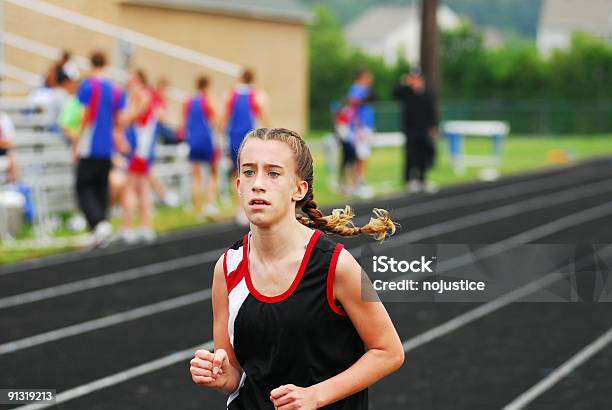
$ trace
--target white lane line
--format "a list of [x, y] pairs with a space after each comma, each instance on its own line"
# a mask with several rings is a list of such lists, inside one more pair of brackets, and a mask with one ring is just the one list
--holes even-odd
[[398, 219], [432, 213], [470, 205], [474, 205], [486, 202], [508, 198], [517, 195], [521, 195], [540, 191], [544, 188], [549, 189], [568, 185], [568, 176], [562, 178], [548, 177], [526, 182], [521, 182], [499, 187], [476, 191], [471, 194], [466, 194], [453, 197], [451, 202], [445, 198], [441, 198], [422, 203], [415, 204], [406, 207], [402, 207], [392, 211], [393, 217]]
[[116, 325], [187, 306], [211, 299], [212, 292], [210, 288], [200, 291], [173, 298], [115, 314], [65, 327], [17, 340], [5, 343], [0, 345], [0, 355], [11, 353], [24, 349], [92, 331]]
[[[560, 204], [590, 197], [612, 191], [612, 181], [603, 181], [600, 182], [528, 199], [496, 208], [471, 214], [432, 225], [412, 230], [406, 233], [396, 236], [391, 240], [380, 245], [383, 247], [395, 247], [403, 244], [417, 242], [426, 238], [435, 237], [439, 235], [491, 222]], [[361, 255], [357, 252], [352, 254], [357, 258]]]
[[213, 350], [214, 344], [210, 341], [202, 345], [195, 346], [191, 348], [171, 354], [167, 356], [136, 366], [124, 371], [114, 374], [57, 394], [55, 402], [47, 404], [30, 404], [13, 409], [15, 410], [32, 410], [50, 407], [91, 393], [106, 388], [142, 375], [144, 375], [189, 359], [193, 356], [196, 350], [200, 349]]
[[403, 342], [404, 351], [408, 352], [431, 341], [443, 336], [459, 328], [491, 313], [534, 292], [547, 286], [557, 281], [563, 277], [563, 274], [556, 272], [552, 272], [541, 278], [485, 304], [481, 305], [474, 309], [467, 312], [421, 334]]
[[457, 256], [447, 260], [439, 262], [437, 266], [437, 272], [442, 273], [464, 265], [469, 263], [475, 259], [484, 259], [498, 254], [513, 248], [553, 234], [580, 224], [601, 218], [608, 215], [612, 214], [612, 201], [581, 211], [565, 216], [507, 238], [472, 252]]
[[[495, 186], [466, 193], [459, 193], [446, 198], [438, 198], [422, 203], [413, 204], [394, 209], [392, 213], [394, 218], [400, 219], [406, 216], [413, 216], [427, 214], [450, 209], [460, 206], [479, 204], [491, 200], [497, 200], [539, 191], [542, 187], [551, 188], [565, 185], [575, 179], [569, 172], [539, 178], [527, 181], [521, 181], [501, 186]], [[0, 276], [7, 274], [22, 272], [28, 269], [41, 267], [37, 262], [27, 262], [33, 266], [23, 267], [19, 266], [13, 267], [0, 268]], [[45, 261], [53, 264], [57, 264], [97, 256], [90, 253], [80, 252], [73, 257], [67, 256], [56, 261]], [[226, 230], [231, 227], [224, 223], [209, 228], [206, 232], [191, 232], [185, 237], [207, 234], [212, 234]], [[160, 238], [155, 244], [165, 243], [175, 239], [174, 236], [168, 235]], [[369, 216], [355, 219], [356, 221], [367, 220]], [[114, 254], [122, 249], [108, 251], [108, 254]], [[567, 171], [575, 171], [574, 167]], [[182, 235], [179, 239], [185, 239]]]
[[[506, 218], [520, 214], [593, 196], [612, 191], [612, 181], [602, 181], [591, 184], [521, 201], [489, 210], [478, 212], [415, 230], [396, 236], [393, 241], [386, 242], [381, 246], [396, 246], [420, 240]], [[172, 260], [135, 268], [106, 275], [11, 296], [0, 299], [0, 309], [12, 307], [109, 285], [159, 274], [167, 273], [169, 271], [216, 260], [225, 249], [220, 249], [207, 252], [203, 254], [177, 258]], [[365, 247], [361, 246], [352, 251], [354, 257], [358, 258]]]
[[161, 262], [104, 275], [51, 287], [6, 297], [0, 299], [0, 309], [12, 307], [79, 292], [128, 281], [171, 272], [181, 269], [191, 267], [210, 262], [215, 261], [219, 258], [224, 250], [215, 250], [204, 253], [188, 256]]
[[[212, 296], [211, 288], [201, 291], [170, 299], [98, 319], [88, 321], [58, 329], [0, 345], [0, 355], [11, 353], [38, 345], [59, 340], [68, 337], [142, 318], [170, 310], [207, 300]], [[612, 213], [612, 203], [608, 203], [565, 216], [542, 226], [531, 229], [485, 247], [473, 252], [468, 252], [438, 263], [436, 273], [441, 274], [474, 261], [490, 257], [529, 242], [568, 228]], [[416, 278], [423, 276], [408, 273], [396, 279]], [[350, 250], [352, 254], [362, 250], [365, 244]]]
[[[117, 248], [106, 249], [101, 253], [94, 252], [83, 250], [49, 256], [34, 260], [26, 261], [4, 267], [0, 265], [0, 277], [10, 274], [21, 273], [33, 269], [46, 268], [39, 273], [45, 274], [49, 268], [56, 268], [56, 265], [75, 262], [93, 258], [106, 257], [111, 257], [116, 254], [126, 250], [118, 246]], [[169, 233], [161, 236], [155, 241], [154, 245], [143, 244], [130, 246], [130, 251], [142, 248], [148, 248], [157, 246], [176, 241], [182, 241], [200, 237], [204, 235], [212, 235], [226, 232], [231, 229], [237, 229], [233, 223], [225, 222], [219, 222], [218, 224], [207, 226], [203, 228], [193, 228], [188, 230]]]
[[522, 394], [509, 404], [503, 407], [503, 410], [518, 410], [522, 409], [573, 371], [593, 356], [612, 342], [612, 328], [585, 347], [556, 369], [538, 383]]
[[[403, 343], [404, 350], [407, 352], [445, 335], [455, 330], [505, 306], [553, 283], [564, 277], [564, 273], [552, 272], [540, 278], [494, 300], [476, 308], [404, 342]], [[142, 369], [146, 364], [122, 371], [115, 374], [77, 387], [57, 395], [56, 404], [86, 395], [97, 390], [115, 385], [150, 372], [175, 364], [190, 357], [196, 348], [191, 348], [147, 363], [162, 363], [148, 371], [134, 371], [134, 369]], [[605, 258], [612, 250], [612, 245], [601, 250]], [[19, 407], [20, 410], [49, 407], [54, 404], [49, 404], [42, 407]], [[508, 241], [506, 246], [510, 248], [516, 246], [513, 241]], [[204, 346], [213, 346], [214, 341], [207, 341]], [[496, 250], [501, 252], [501, 248], [497, 246]], [[584, 221], [580, 217], [576, 220]], [[531, 229], [534, 233], [537, 229]]]
[[[515, 302], [533, 293], [550, 285], [567, 276], [568, 273], [553, 271], [542, 277], [495, 299], [479, 306], [415, 337], [409, 339], [403, 342], [404, 351], [407, 352], [415, 349], [431, 341], [450, 333], [455, 330], [489, 314], [513, 302]], [[600, 251], [601, 255], [606, 258], [612, 254], [612, 245], [609, 245]], [[579, 266], [592, 260], [592, 257], [588, 256], [576, 262]], [[507, 244], [510, 248], [514, 247], [509, 240]], [[496, 247], [497, 251], [502, 248]], [[485, 255], [491, 252], [484, 252]], [[478, 255], [479, 260], [482, 256]]]

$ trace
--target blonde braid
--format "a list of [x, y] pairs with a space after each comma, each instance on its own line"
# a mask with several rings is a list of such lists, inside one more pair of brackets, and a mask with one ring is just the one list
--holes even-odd
[[355, 236], [363, 233], [371, 235], [377, 240], [384, 240], [388, 234], [390, 236], [395, 232], [396, 226], [390, 218], [388, 211], [381, 209], [375, 208], [374, 211], [375, 216], [370, 219], [369, 223], [361, 227], [355, 227], [352, 221], [354, 213], [351, 207], [347, 205], [344, 209], [333, 209], [331, 215], [326, 216], [319, 210], [315, 201], [311, 198], [302, 206], [302, 210], [308, 217], [299, 216], [298, 221], [304, 225], [318, 229], [330, 234], [334, 234], [342, 236]]

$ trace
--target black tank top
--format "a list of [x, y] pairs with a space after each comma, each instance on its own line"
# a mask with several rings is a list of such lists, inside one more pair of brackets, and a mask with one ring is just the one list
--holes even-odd
[[[308, 244], [296, 277], [287, 291], [274, 297], [263, 296], [255, 289], [251, 281], [247, 263], [248, 234], [226, 251], [224, 258], [224, 269], [229, 298], [229, 314], [228, 329], [230, 340], [239, 363], [244, 371], [238, 389], [228, 397], [227, 410], [275, 410], [269, 398], [270, 391], [284, 384], [293, 384], [300, 387], [307, 387], [337, 375], [355, 363], [366, 352], [363, 343], [348, 316], [333, 302], [333, 280], [338, 256], [343, 246], [335, 243], [319, 231], [314, 232]], [[338, 410], [362, 410], [368, 408], [368, 390], [364, 390], [323, 408]]]

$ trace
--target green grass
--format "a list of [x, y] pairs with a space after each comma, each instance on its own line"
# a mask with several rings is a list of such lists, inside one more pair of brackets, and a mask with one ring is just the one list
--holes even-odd
[[[554, 136], [512, 136], [505, 141], [500, 174], [505, 175], [559, 165], [555, 160], [578, 160], [593, 156], [608, 154], [612, 154], [612, 135], [607, 135], [562, 137]], [[369, 162], [367, 180], [380, 193], [392, 193], [402, 189], [403, 147], [375, 149]], [[436, 168], [429, 174], [430, 179], [441, 186], [445, 186], [477, 180], [479, 170], [470, 168], [462, 175], [456, 175], [453, 171], [447, 151], [446, 141], [442, 139], [439, 144]], [[327, 170], [325, 164], [325, 154], [320, 150], [314, 150], [315, 170], [315, 198], [320, 205], [327, 205], [343, 203], [351, 204], [355, 199], [346, 197], [331, 190], [327, 183]], [[157, 209], [154, 221], [155, 228], [159, 233], [195, 226], [202, 224], [190, 211], [162, 207]], [[0, 264], [4, 264], [70, 250], [70, 247], [15, 250], [0, 246]], [[467, 138], [464, 153], [480, 155], [490, 153], [491, 144], [486, 139]], [[233, 213], [231, 207], [227, 205], [221, 208], [221, 218], [231, 218]], [[26, 227], [20, 234], [19, 238], [34, 238], [32, 230]], [[309, 141], [318, 141], [324, 132], [316, 132], [306, 136]], [[61, 236], [75, 235], [62, 228], [56, 235]], [[119, 222], [115, 220], [113, 225], [118, 226]]]

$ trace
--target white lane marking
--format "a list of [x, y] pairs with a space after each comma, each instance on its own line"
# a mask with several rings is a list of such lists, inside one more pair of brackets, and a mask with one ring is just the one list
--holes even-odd
[[[423, 239], [432, 237], [470, 227], [487, 223], [556, 205], [590, 197], [612, 191], [612, 181], [602, 181], [596, 183], [524, 200], [488, 210], [475, 213], [456, 218], [436, 224], [412, 230], [394, 237], [393, 240], [381, 244], [382, 247], [395, 247], [407, 243], [413, 243]], [[360, 254], [352, 253], [357, 258]]]
[[[397, 236], [394, 240], [381, 245], [392, 247], [455, 231], [477, 225], [502, 219], [523, 213], [589, 197], [612, 191], [612, 181], [603, 181], [521, 201], [489, 210], [471, 214], [408, 232]], [[166, 273], [170, 270], [174, 270], [216, 260], [224, 249], [207, 251], [203, 254], [188, 256], [140, 267], [70, 283], [5, 297], [0, 299], [0, 309], [12, 307], [109, 285], [159, 274]], [[365, 247], [361, 246], [352, 251], [354, 257], [358, 258]]]
[[[567, 276], [569, 273], [562, 273], [557, 271], [553, 271], [542, 277], [495, 299], [479, 306], [446, 322], [419, 335], [409, 339], [403, 342], [404, 351], [407, 352], [425, 344], [489, 314], [536, 291], [544, 288]], [[612, 245], [608, 245], [600, 251], [601, 256], [607, 258], [612, 254]], [[477, 259], [490, 256], [492, 251], [488, 251], [478, 255]], [[582, 264], [592, 259], [588, 256], [576, 262], [578, 264]], [[513, 241], [507, 241], [506, 243], [509, 248], [514, 248]], [[492, 249], [499, 251], [502, 248], [491, 245]], [[612, 211], [612, 207], [608, 208]]]
[[502, 409], [504, 410], [518, 410], [522, 409], [539, 396], [552, 387], [562, 379], [612, 342], [612, 328], [585, 347], [556, 369], [538, 383], [522, 394]]
[[0, 309], [17, 306], [92, 289], [133, 280], [170, 272], [185, 268], [191, 267], [217, 260], [221, 254], [223, 250], [215, 250], [204, 253], [188, 256], [117, 272], [51, 287], [10, 296], [0, 299]]
[[551, 284], [557, 281], [564, 276], [558, 272], [552, 272], [541, 278], [491, 301], [450, 320], [423, 333], [407, 340], [403, 342], [404, 351], [408, 352], [429, 342], [445, 335], [459, 328], [491, 313], [534, 292]]
[[114, 374], [57, 394], [55, 402], [47, 404], [30, 404], [13, 409], [14, 410], [31, 410], [47, 408], [91, 393], [117, 384], [131, 379], [175, 364], [182, 361], [185, 361], [194, 356], [195, 351], [199, 349], [205, 349], [211, 351], [214, 347], [213, 341], [210, 341], [202, 345], [200, 345], [159, 358]]
[[180, 308], [211, 299], [212, 292], [210, 288], [200, 291], [191, 293], [115, 314], [65, 327], [17, 340], [5, 343], [0, 345], [0, 355], [11, 353], [24, 349], [92, 331], [147, 317], [156, 314]]

